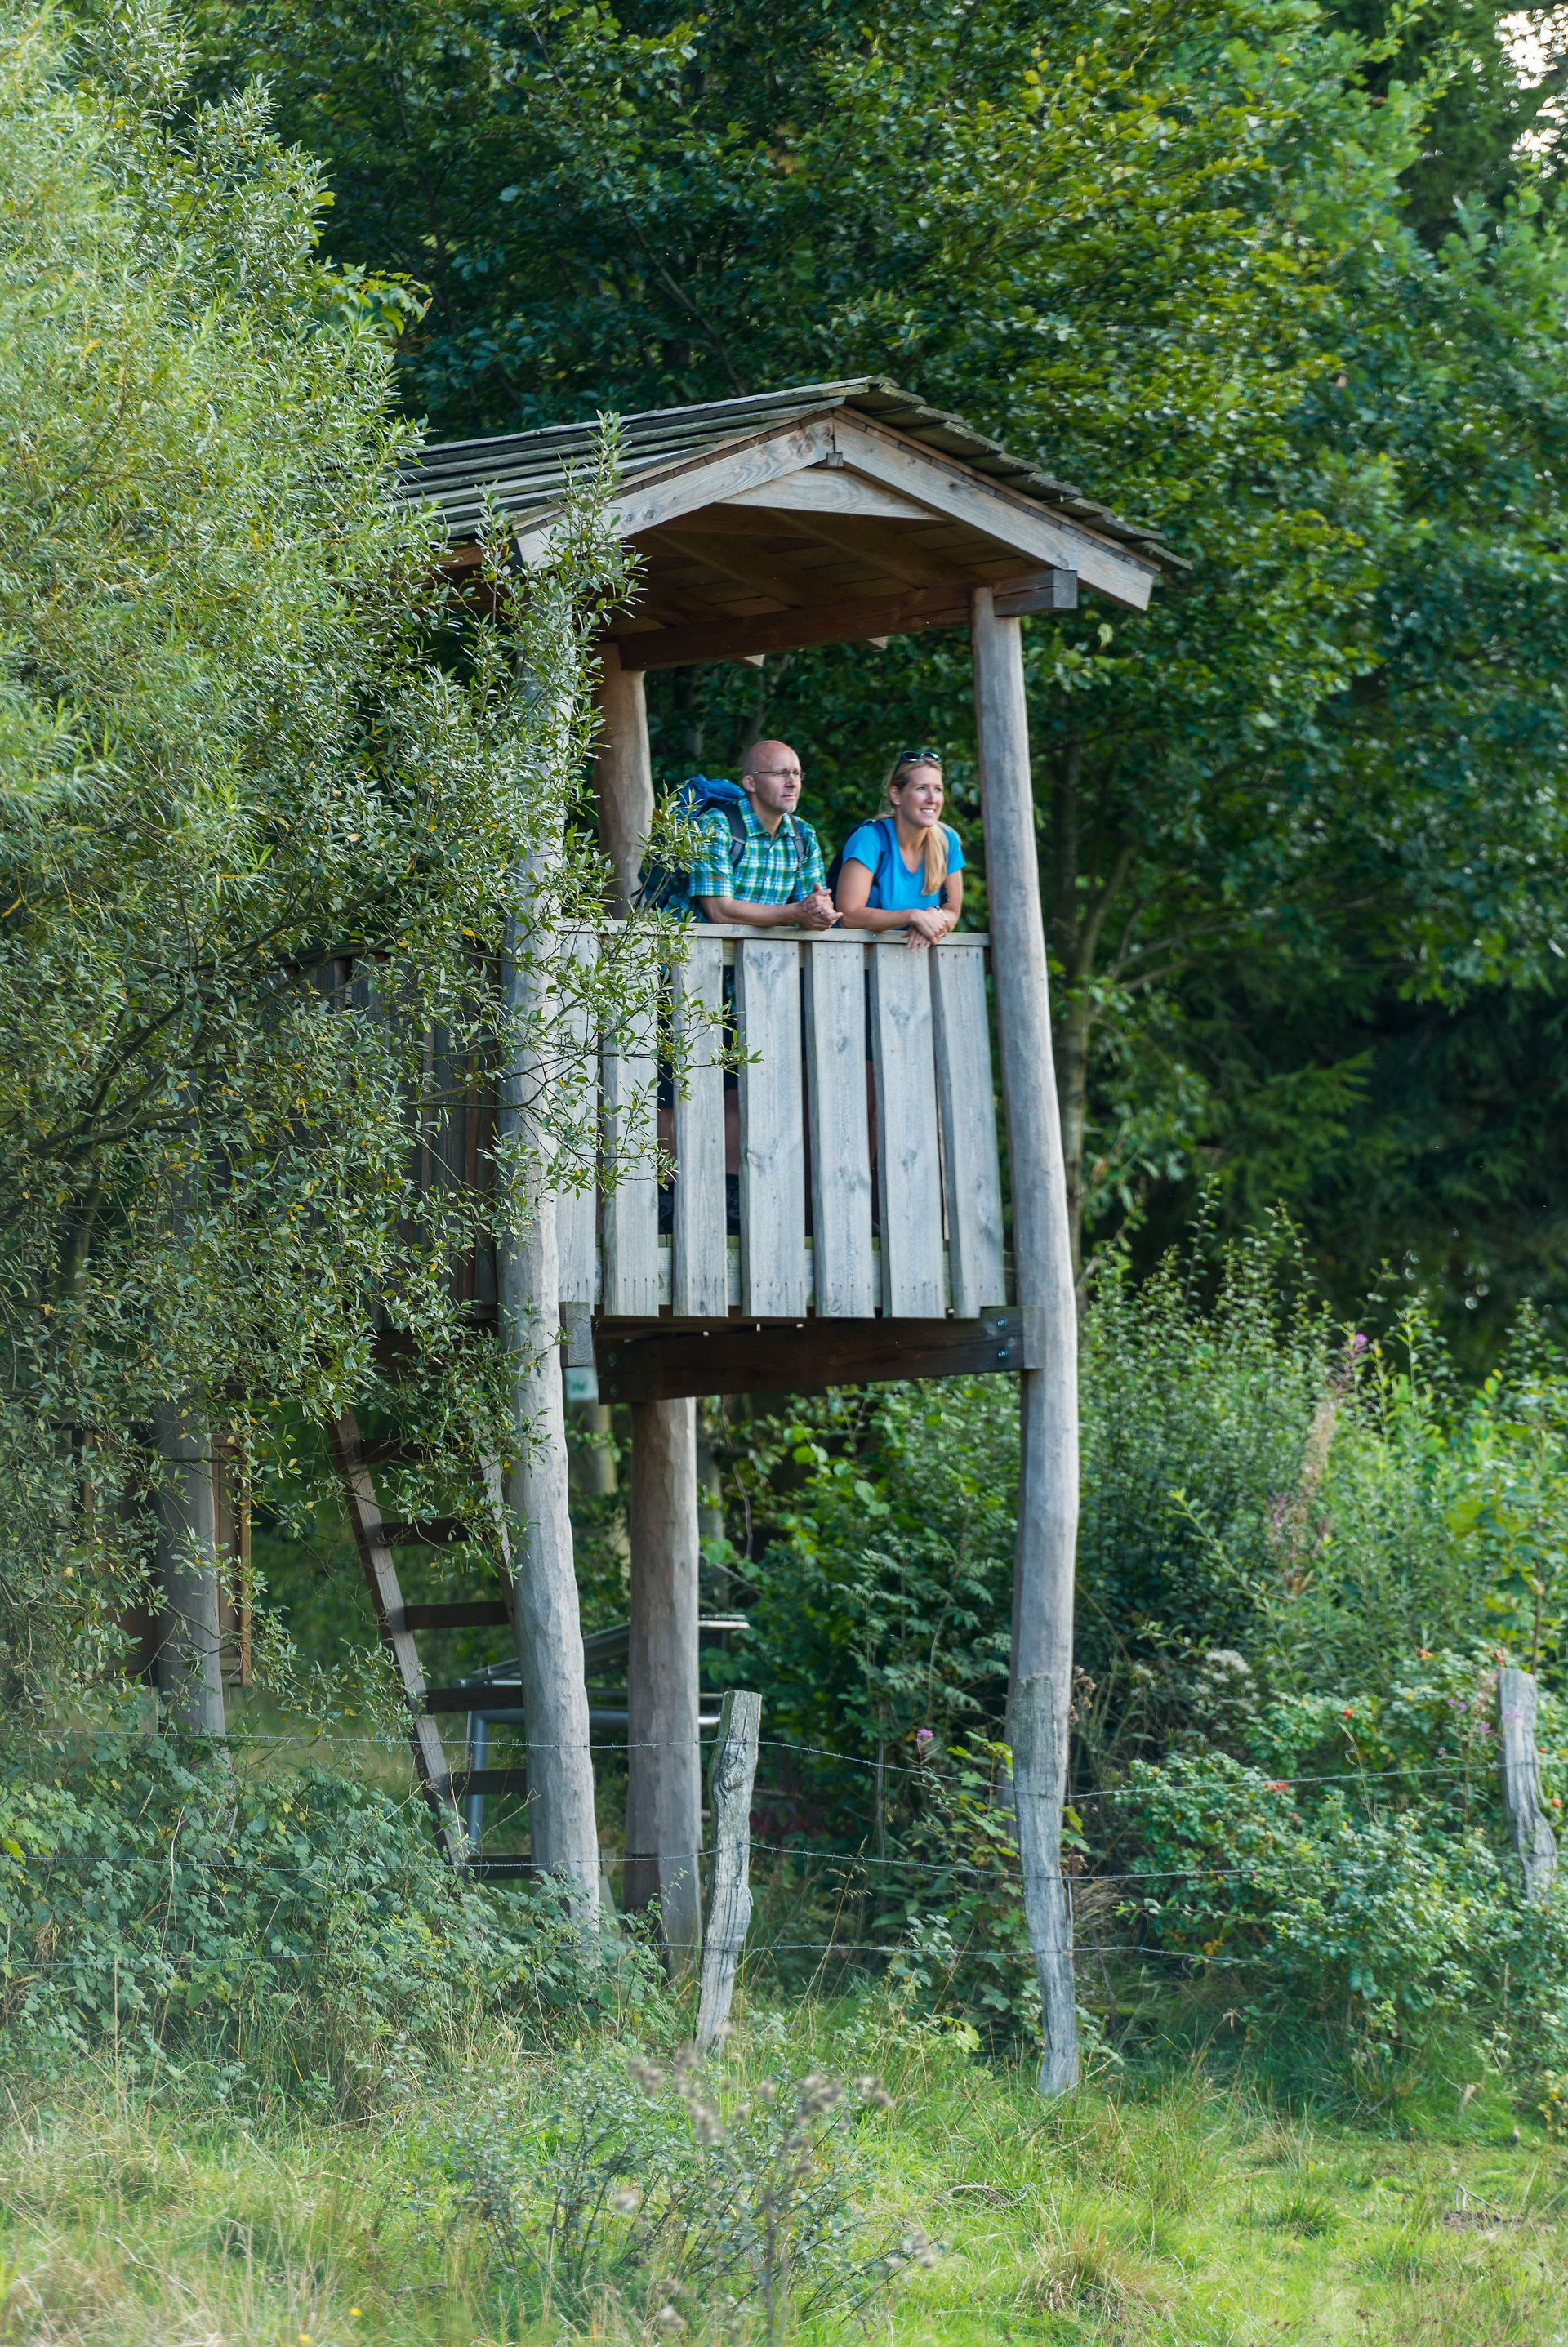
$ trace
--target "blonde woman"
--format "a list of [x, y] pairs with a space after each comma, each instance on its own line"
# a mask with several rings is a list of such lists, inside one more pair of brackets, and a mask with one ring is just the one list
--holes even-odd
[[964, 856], [956, 832], [941, 822], [944, 795], [941, 757], [935, 750], [924, 749], [900, 753], [884, 784], [887, 814], [858, 826], [849, 836], [835, 865], [835, 901], [845, 928], [904, 931], [909, 948], [924, 950], [956, 927], [962, 908]]

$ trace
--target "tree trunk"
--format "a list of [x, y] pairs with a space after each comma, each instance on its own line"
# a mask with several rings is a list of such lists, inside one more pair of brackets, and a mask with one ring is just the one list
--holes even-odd
[[161, 1605], [157, 1681], [173, 1725], [193, 1734], [220, 1737], [227, 1733], [220, 1656], [220, 1596], [210, 1438], [208, 1429], [176, 1404], [165, 1404], [158, 1413], [156, 1434], [162, 1475], [158, 1498], [157, 1570]]
[[[1056, 1720], [1066, 1723], [1071, 1697], [1074, 1571], [1078, 1503], [1076, 1307], [1059, 1106], [1053, 1073], [1046, 953], [1040, 903], [1020, 620], [997, 617], [989, 588], [973, 594], [972, 635], [981, 798], [1002, 1086], [1009, 1143], [1017, 1291], [1036, 1366], [1020, 1376], [1021, 1455], [1015, 1564], [1010, 1716], [1021, 1684], [1043, 1676]], [[1040, 1888], [1030, 1926], [1043, 1989], [1056, 1999], [1046, 2018], [1046, 2045], [1076, 2049], [1075, 2019], [1053, 1951], [1067, 1939], [1065, 1896], [1059, 1873]], [[1038, 1817], [1042, 1803], [1059, 1824], [1065, 1787], [1066, 1737], [1034, 1739], [1016, 1759], [1019, 1803]], [[1062, 2050], [1052, 2092], [1074, 2083], [1077, 2055]], [[1044, 1921], [1054, 1903], [1061, 1911], [1043, 1939]]]

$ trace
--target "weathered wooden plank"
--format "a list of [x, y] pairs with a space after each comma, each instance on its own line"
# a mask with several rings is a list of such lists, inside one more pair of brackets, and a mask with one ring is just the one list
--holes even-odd
[[883, 1279], [882, 1309], [890, 1317], [932, 1317], [944, 1310], [941, 1206], [929, 951], [912, 951], [903, 940], [870, 948], [873, 1041], [877, 1110], [877, 1169]]
[[638, 1401], [694, 1395], [815, 1390], [836, 1385], [1024, 1370], [1036, 1360], [1037, 1337], [1020, 1311], [1009, 1307], [968, 1320], [811, 1319], [756, 1326], [723, 1319], [706, 1329], [654, 1326], [625, 1334], [602, 1322], [598, 1329], [598, 1369], [601, 1394], [611, 1401]]
[[866, 1075], [865, 950], [845, 950], [836, 938], [822, 949], [806, 947], [806, 1053], [809, 1085], [813, 1212], [813, 1264], [816, 1313], [835, 1317], [869, 1317], [876, 1307], [872, 1246], [870, 1153]]
[[1550, 1896], [1557, 1867], [1557, 1842], [1542, 1802], [1536, 1736], [1537, 1690], [1533, 1675], [1516, 1667], [1503, 1667], [1499, 1674], [1498, 1690], [1500, 1752], [1504, 1805], [1513, 1843], [1522, 1869], [1525, 1897], [1532, 1903], [1543, 1903]]
[[831, 468], [819, 464], [762, 487], [733, 492], [726, 503], [753, 509], [926, 521], [945, 518], [907, 495], [890, 490], [844, 467]]
[[710, 1779], [713, 1848], [708, 1932], [702, 1953], [695, 2050], [703, 2055], [722, 2041], [727, 2029], [735, 1977], [752, 1912], [749, 1876], [751, 1810], [760, 1740], [762, 1698], [758, 1693], [732, 1689], [724, 1695]]
[[848, 466], [957, 519], [982, 530], [999, 544], [1040, 565], [1071, 570], [1112, 600], [1139, 610], [1146, 609], [1157, 566], [1128, 549], [1119, 548], [1066, 520], [1049, 514], [1000, 485], [985, 482], [956, 462], [907, 444], [865, 420], [840, 416], [837, 425], [837, 442]]
[[982, 955], [939, 946], [929, 955], [936, 1032], [937, 1092], [942, 1137], [951, 1307], [957, 1317], [969, 1317], [1005, 1302], [1002, 1208], [996, 1112]]
[[[672, 467], [660, 467], [658, 478], [627, 486], [607, 507], [605, 520], [623, 536], [630, 536], [733, 496], [738, 490], [763, 486], [814, 464], [833, 448], [834, 423], [828, 419], [803, 425], [768, 426], [727, 449], [702, 452]], [[516, 534], [517, 553], [524, 566], [548, 559], [560, 519], [559, 512], [526, 523]]]
[[683, 1082], [678, 1082], [674, 1119], [676, 1167], [672, 1307], [678, 1316], [722, 1314], [727, 1309], [728, 1275], [726, 1243], [724, 1092], [722, 1063], [723, 939], [696, 931], [686, 940], [683, 957], [672, 971], [675, 1042], [685, 1063]]
[[561, 1030], [564, 1038], [561, 1076], [569, 1112], [557, 1153], [557, 1235], [560, 1303], [592, 1307], [596, 1296], [597, 1257], [599, 1109], [599, 1055], [589, 998], [599, 944], [591, 932], [582, 928], [563, 940]]
[[766, 1317], [804, 1314], [808, 1290], [804, 1227], [804, 1160], [799, 943], [755, 936], [736, 947], [736, 1002], [742, 1045], [746, 1057], [740, 1067], [742, 1290], [743, 1310]]
[[643, 1002], [630, 1009], [621, 1035], [606, 1039], [602, 1057], [605, 1191], [601, 1204], [602, 1310], [609, 1317], [643, 1317], [659, 1311], [658, 1193], [656, 1154], [656, 1064], [657, 1006], [651, 969]]

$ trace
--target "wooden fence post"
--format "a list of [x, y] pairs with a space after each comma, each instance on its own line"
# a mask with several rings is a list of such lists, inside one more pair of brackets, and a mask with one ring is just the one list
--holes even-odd
[[[1023, 1310], [1030, 1365], [1020, 1376], [1021, 1450], [1015, 1560], [1010, 1713], [1020, 1828], [1059, 1848], [1072, 1661], [1073, 1590], [1079, 1491], [1076, 1308], [1060, 1114], [1055, 1084], [1020, 620], [998, 616], [989, 588], [973, 590], [971, 629], [980, 788], [1002, 1091], [1009, 1145], [1017, 1302]], [[1045, 2043], [1060, 2091], [1077, 2078], [1076, 2021], [1069, 1963], [1060, 1962], [1061, 1927], [1050, 1916], [1050, 1901], [1062, 1899], [1058, 1870], [1054, 1891], [1042, 1889], [1029, 1912], [1042, 1996], [1057, 1999], [1044, 2015]], [[1016, 1717], [1021, 1687], [1041, 1675], [1049, 1681], [1053, 1733], [1047, 1737]], [[1050, 1778], [1033, 1780], [1035, 1768], [1049, 1768]]]
[[1067, 1724], [1051, 1676], [1039, 1672], [1020, 1681], [1014, 1697], [1012, 1738], [1015, 1801], [1026, 1914], [1040, 1994], [1044, 2041], [1040, 2077], [1040, 2092], [1050, 2096], [1073, 2089], [1080, 2079], [1071, 1922], [1061, 1862], [1061, 1803], [1057, 1790], [1065, 1771]]
[[759, 1747], [762, 1700], [760, 1694], [732, 1689], [724, 1696], [710, 1778], [712, 1846], [708, 1926], [702, 1952], [696, 2048], [704, 2054], [722, 2039], [727, 2027], [735, 1978], [752, 1912], [749, 1881], [750, 1813]]
[[1503, 1799], [1513, 1842], [1522, 1868], [1526, 1901], [1542, 1903], [1549, 1896], [1556, 1871], [1557, 1844], [1542, 1800], [1536, 1738], [1537, 1691], [1534, 1676], [1521, 1668], [1506, 1667], [1500, 1671], [1498, 1689], [1500, 1740]]

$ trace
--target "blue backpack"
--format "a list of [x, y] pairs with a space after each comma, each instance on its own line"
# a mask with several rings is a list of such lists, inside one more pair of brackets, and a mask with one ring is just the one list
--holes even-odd
[[[671, 802], [673, 813], [684, 822], [695, 824], [712, 812], [723, 814], [730, 831], [730, 856], [732, 876], [739, 868], [748, 839], [745, 820], [746, 794], [742, 786], [727, 780], [696, 775], [681, 784]], [[649, 858], [636, 902], [645, 909], [678, 915], [692, 910], [689, 868], [678, 867], [655, 856]], [[804, 870], [805, 852], [801, 825], [787, 816], [795, 854], [797, 887]]]
[[[877, 861], [873, 877], [872, 891], [875, 895], [887, 870], [896, 838], [895, 818], [887, 816], [876, 820], [876, 826], [878, 835]], [[836, 891], [845, 859], [844, 850], [840, 849], [833, 859], [826, 875], [826, 888], [836, 900]]]

